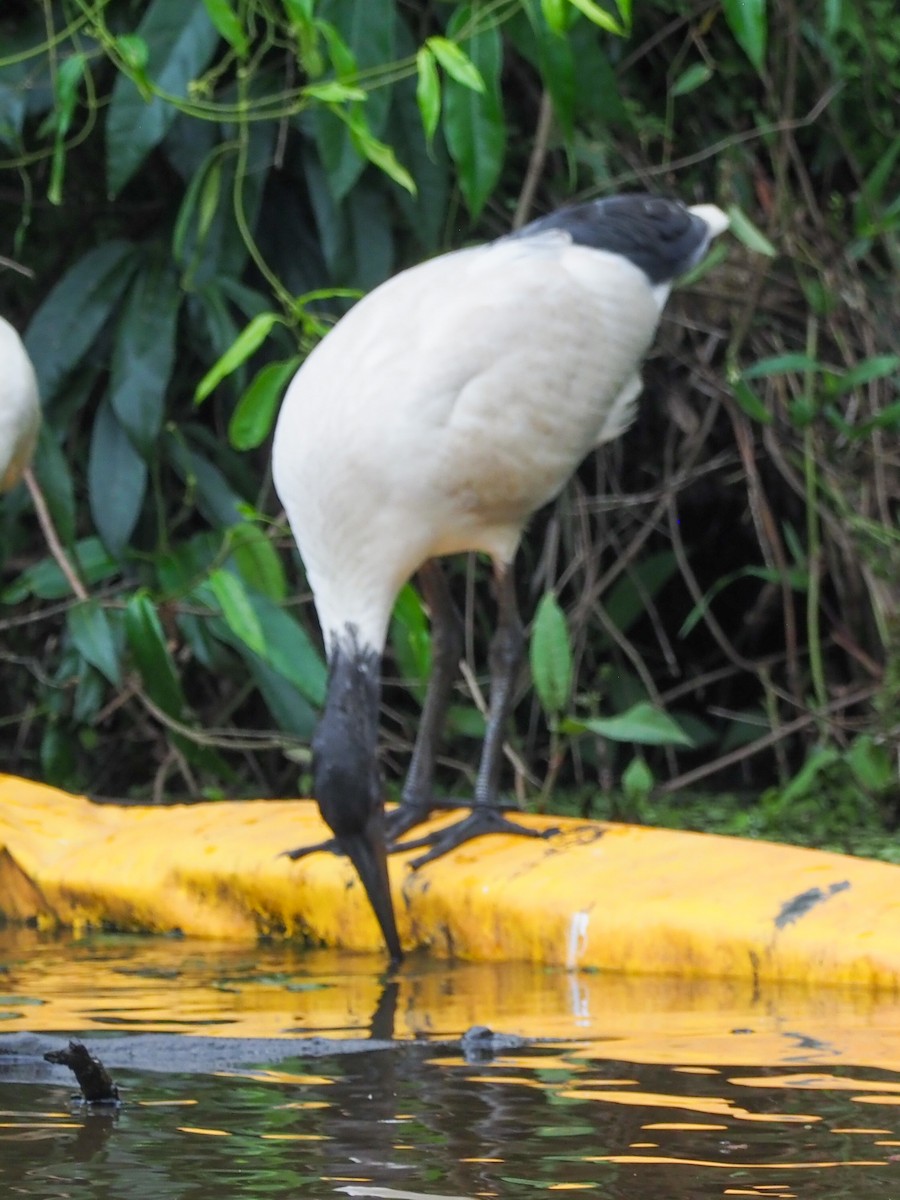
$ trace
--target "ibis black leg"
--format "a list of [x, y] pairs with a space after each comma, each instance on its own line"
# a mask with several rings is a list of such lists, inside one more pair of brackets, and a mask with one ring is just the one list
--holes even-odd
[[524, 652], [524, 632], [516, 601], [514, 579], [511, 566], [497, 571], [498, 622], [490, 650], [491, 691], [487, 726], [470, 815], [449, 828], [393, 848], [404, 849], [431, 846], [429, 851], [411, 862], [414, 869], [475, 838], [491, 833], [503, 833], [531, 837], [545, 837], [556, 831], [536, 831], [509, 820], [502, 814], [499, 799], [500, 774], [502, 769], [504, 733], [513, 702], [515, 685]]
[[497, 806], [501, 771], [503, 760], [503, 745], [507, 723], [513, 703], [515, 685], [524, 654], [524, 631], [516, 600], [513, 569], [508, 567], [497, 573], [496, 583], [498, 610], [497, 626], [490, 648], [490, 696], [488, 720], [475, 789], [475, 807]]
[[419, 571], [419, 580], [425, 601], [429, 609], [431, 622], [432, 668], [418, 733], [399, 807], [387, 815], [387, 834], [392, 843], [427, 817], [434, 807], [433, 786], [437, 750], [462, 652], [463, 640], [463, 625], [461, 616], [451, 596], [444, 571], [438, 562], [432, 559], [427, 561]]

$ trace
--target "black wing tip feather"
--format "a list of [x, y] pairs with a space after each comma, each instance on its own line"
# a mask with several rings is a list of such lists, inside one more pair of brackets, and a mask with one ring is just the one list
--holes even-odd
[[564, 207], [523, 227], [511, 237], [525, 237], [539, 235], [551, 230], [563, 230], [577, 244], [621, 255], [641, 269], [652, 284], [667, 283], [687, 270], [703, 257], [712, 235], [707, 223], [678, 200], [646, 193], [627, 193]]

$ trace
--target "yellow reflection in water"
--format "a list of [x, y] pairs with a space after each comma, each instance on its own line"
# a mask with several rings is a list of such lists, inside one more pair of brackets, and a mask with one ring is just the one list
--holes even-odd
[[323, 1141], [327, 1140], [326, 1136], [321, 1134], [299, 1133], [261, 1133], [259, 1136], [261, 1140], [278, 1141], [293, 1141], [304, 1142]]
[[[0, 930], [0, 962], [7, 967], [0, 999], [0, 1028], [4, 1033], [78, 1030], [87, 1038], [92, 1031], [214, 1033], [219, 1037], [295, 1038], [302, 1035], [451, 1039], [474, 1024], [551, 1041], [579, 1041], [585, 1062], [600, 1057], [639, 1064], [668, 1064], [687, 1074], [713, 1073], [725, 1062], [733, 1067], [794, 1067], [799, 1063], [818, 1071], [843, 1063], [900, 1071], [900, 998], [850, 990], [773, 986], [757, 989], [742, 981], [665, 979], [570, 973], [522, 964], [448, 963], [412, 958], [391, 982], [385, 980], [382, 957], [306, 951], [284, 944], [254, 947], [158, 938], [56, 939], [21, 930]], [[567, 1056], [566, 1071], [578, 1071], [578, 1057]]]
[[885, 1135], [894, 1132], [886, 1129], [872, 1128], [844, 1127], [834, 1127], [829, 1131], [834, 1134], [853, 1134], [876, 1135]]
[[642, 1129], [649, 1130], [697, 1131], [710, 1131], [727, 1130], [729, 1126], [720, 1124], [704, 1123], [678, 1122], [653, 1122], [642, 1125]]
[[820, 1074], [805, 1073], [793, 1075], [743, 1077], [739, 1076], [730, 1078], [728, 1082], [734, 1085], [768, 1089], [775, 1088], [813, 1090], [825, 1090], [876, 1091], [886, 1093], [900, 1093], [900, 1081], [892, 1082], [864, 1080], [824, 1073]]
[[[601, 1148], [624, 1152], [578, 1156], [578, 1162], [781, 1174], [830, 1168], [894, 1166], [900, 1131], [885, 1127], [889, 1111], [850, 1117], [853, 1104], [900, 1105], [900, 1057], [900, 1000], [857, 992], [769, 987], [757, 990], [735, 981], [695, 981], [574, 975], [523, 964], [452, 964], [413, 959], [395, 977], [385, 977], [383, 959], [299, 950], [286, 945], [253, 947], [147, 939], [60, 940], [0, 930], [0, 964], [5, 970], [0, 998], [0, 1029], [3, 1033], [79, 1031], [90, 1046], [92, 1033], [140, 1031], [291, 1040], [290, 1057], [303, 1055], [303, 1036], [356, 1039], [425, 1038], [437, 1041], [427, 1065], [456, 1073], [464, 1084], [523, 1090], [524, 1103], [580, 1104], [589, 1129], [609, 1116], [624, 1130], [619, 1141]], [[219, 1075], [275, 1085], [273, 1109], [329, 1109], [327, 1099], [304, 1099], [304, 1091], [336, 1083], [330, 1076], [288, 1067], [219, 1071]], [[539, 1050], [503, 1052], [495, 1062], [468, 1063], [452, 1041], [473, 1024], [540, 1040]], [[60, 1130], [80, 1127], [67, 1114], [19, 1113], [8, 1123], [0, 1121], [0, 1141], [47, 1138]], [[786, 1183], [756, 1184], [743, 1179], [723, 1194], [793, 1197]], [[509, 1161], [490, 1152], [507, 1149], [490, 1141], [459, 1161], [488, 1167]], [[330, 1177], [350, 1195], [388, 1196], [355, 1177]], [[540, 1185], [546, 1190], [594, 1190], [601, 1184], [567, 1177]], [[407, 1127], [385, 1134], [403, 1139], [393, 1148], [415, 1162], [417, 1140]], [[271, 1132], [259, 1135], [269, 1141], [329, 1141], [322, 1133]], [[231, 1136], [226, 1130], [199, 1125], [178, 1127], [181, 1133], [211, 1138]], [[839, 1135], [866, 1136], [870, 1141], [852, 1144], [853, 1152], [882, 1154], [873, 1160], [851, 1158]], [[797, 1092], [840, 1094], [841, 1111], [814, 1095], [797, 1098]], [[405, 1097], [403, 1110], [385, 1125], [415, 1121]], [[793, 1101], [827, 1113], [780, 1112]], [[817, 1126], [817, 1143], [796, 1132], [799, 1125]], [[751, 1146], [751, 1126], [765, 1139], [765, 1149]], [[757, 1095], [765, 1098], [765, 1111], [752, 1112]], [[743, 1161], [770, 1153], [778, 1162]], [[549, 1133], [556, 1137], [561, 1124], [554, 1115]]]
[[240, 1071], [218, 1071], [213, 1073], [219, 1076], [259, 1080], [257, 1081], [302, 1086], [331, 1086], [334, 1082], [333, 1078], [310, 1074], [301, 1074], [281, 1070], [264, 1068], [250, 1068]]
[[786, 1186], [777, 1185], [777, 1190], [769, 1190], [764, 1184], [756, 1188], [724, 1188], [723, 1195], [767, 1196], [776, 1196], [781, 1200], [791, 1200], [796, 1194], [788, 1190]]
[[805, 1124], [820, 1121], [820, 1116], [806, 1114], [753, 1113], [724, 1098], [718, 1097], [701, 1097], [652, 1093], [644, 1091], [632, 1092], [618, 1092], [605, 1090], [567, 1089], [558, 1093], [562, 1098], [574, 1100], [594, 1100], [613, 1104], [645, 1107], [678, 1108], [700, 1113], [732, 1118], [743, 1121]]
[[[698, 1159], [661, 1155], [656, 1156], [612, 1154], [601, 1156], [587, 1156], [581, 1161], [597, 1163], [604, 1162], [626, 1164], [656, 1164], [701, 1167], [734, 1171], [736, 1167], [735, 1162], [723, 1162], [715, 1160]], [[841, 1167], [885, 1167], [890, 1165], [883, 1160], [832, 1160], [770, 1163], [762, 1162], [740, 1162], [739, 1170], [775, 1170], [779, 1171], [812, 1170]]]

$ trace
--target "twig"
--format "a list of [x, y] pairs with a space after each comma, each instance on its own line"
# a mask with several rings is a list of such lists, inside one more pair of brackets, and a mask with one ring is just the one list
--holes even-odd
[[13, 270], [21, 274], [30, 279], [35, 278], [35, 273], [33, 269], [25, 266], [10, 258], [0, 255], [0, 267]]
[[635, 181], [678, 172], [720, 155], [726, 150], [735, 146], [771, 137], [775, 134], [788, 132], [813, 125], [844, 86], [843, 81], [838, 81], [826, 90], [805, 116], [772, 123], [725, 137], [701, 151], [656, 166], [646, 167], [639, 171], [626, 172], [606, 182], [603, 190], [610, 191]]
[[134, 686], [133, 695], [157, 721], [171, 731], [198, 745], [231, 750], [258, 750], [283, 749], [289, 746], [306, 746], [308, 741], [286, 734], [274, 734], [262, 731], [245, 731], [240, 734], [234, 734], [225, 729], [204, 731], [199, 730], [172, 717], [156, 704], [144, 690]]
[[25, 470], [23, 477], [34, 504], [40, 526], [50, 552], [68, 583], [75, 596], [82, 601], [89, 600], [89, 594], [77, 574], [61, 542], [41, 489], [31, 468]]
[[524, 225], [532, 208], [534, 197], [543, 169], [547, 154], [553, 115], [553, 106], [549, 93], [546, 89], [542, 92], [534, 141], [524, 182], [519, 197], [512, 223], [512, 227], [515, 231]]
[[872, 698], [878, 691], [878, 687], [868, 687], [845, 697], [840, 698], [813, 713], [807, 713], [756, 740], [713, 761], [697, 767], [659, 785], [655, 790], [659, 794], [666, 794], [680, 790], [753, 756], [774, 744], [811, 725], [818, 723], [823, 716]]

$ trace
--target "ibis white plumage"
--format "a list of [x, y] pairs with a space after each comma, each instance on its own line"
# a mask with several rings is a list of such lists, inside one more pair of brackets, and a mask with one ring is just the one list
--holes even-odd
[[9, 490], [19, 481], [30, 463], [37, 440], [41, 418], [38, 390], [34, 369], [18, 333], [4, 318], [0, 317], [0, 493]]
[[[587, 452], [626, 429], [641, 387], [640, 370], [674, 279], [700, 261], [728, 221], [715, 205], [688, 208], [676, 201], [645, 195], [622, 195], [564, 208], [492, 243], [443, 255], [402, 272], [359, 301], [311, 353], [287, 389], [272, 446], [274, 481], [303, 560], [324, 636], [330, 674], [326, 703], [313, 742], [314, 795], [338, 847], [353, 860], [395, 961], [402, 957], [387, 876], [387, 840], [411, 828], [436, 805], [431, 793], [436, 748], [459, 656], [459, 621], [436, 559], [462, 551], [484, 551], [494, 563], [499, 615], [490, 653], [491, 691], [487, 727], [470, 815], [435, 843], [426, 860], [472, 836], [499, 829], [528, 833], [501, 815], [498, 804], [503, 733], [524, 638], [510, 570], [528, 517], [558, 494]], [[402, 801], [386, 830], [377, 754], [381, 658], [396, 593], [418, 569], [432, 619], [433, 671]]]

